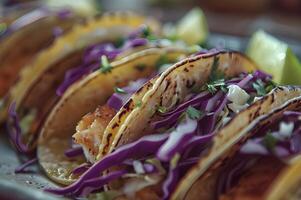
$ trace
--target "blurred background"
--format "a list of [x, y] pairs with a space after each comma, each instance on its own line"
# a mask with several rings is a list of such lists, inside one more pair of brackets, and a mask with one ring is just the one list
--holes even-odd
[[[89, 10], [87, 7], [87, 1], [98, 12], [120, 10], [131, 10], [143, 14], [149, 15], [165, 22], [169, 21], [174, 22], [179, 19], [192, 8], [198, 6], [204, 11], [208, 24], [211, 35], [210, 41], [218, 44], [227, 42], [227, 45], [236, 49], [241, 49], [246, 39], [254, 32], [259, 29], [263, 29], [269, 33], [287, 42], [294, 50], [297, 54], [301, 55], [301, 49], [300, 45], [301, 37], [301, 0], [245, 0], [243, 1], [231, 0], [145, 0], [59, 0], [46, 0], [41, 2], [47, 2], [51, 4], [60, 6], [65, 4], [80, 7], [84, 10]], [[0, 0], [2, 6], [0, 8], [0, 15], [9, 12], [8, 6], [10, 7], [29, 1], [23, 0]], [[222, 34], [226, 40], [221, 41], [218, 34]], [[239, 43], [237, 43], [237, 38], [240, 38]]]
[[[210, 31], [243, 36], [249, 35], [257, 29], [262, 28], [275, 35], [301, 40], [301, 0], [245, 0], [243, 1], [231, 0], [152, 0], [96, 0], [92, 1], [99, 10], [131, 10], [150, 15], [165, 21], [176, 20], [193, 7], [200, 6], [204, 11], [207, 18]], [[0, 0], [3, 6], [10, 6], [14, 5], [21, 2], [29, 2], [25, 0]], [[79, 1], [69, 0], [51, 1], [61, 5], [65, 2], [69, 4], [77, 4]], [[0, 11], [4, 12], [4, 7]]]

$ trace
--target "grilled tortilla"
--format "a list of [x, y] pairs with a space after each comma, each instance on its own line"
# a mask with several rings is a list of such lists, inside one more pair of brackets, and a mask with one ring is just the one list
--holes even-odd
[[[78, 67], [82, 62], [86, 48], [104, 42], [113, 41], [125, 36], [134, 31], [142, 24], [148, 25], [156, 31], [158, 30], [158, 24], [151, 20], [129, 13], [108, 13], [95, 18], [82, 25], [75, 26], [72, 31], [59, 38], [48, 48], [39, 54], [32, 64], [25, 68], [21, 73], [19, 81], [13, 86], [5, 103], [7, 107], [15, 103], [17, 114], [22, 124], [22, 119], [31, 118], [30, 123], [27, 123], [26, 131], [23, 131], [23, 141], [33, 150], [36, 146], [37, 135], [44, 120], [54, 105], [60, 97], [56, 94], [57, 88], [61, 85], [69, 70]], [[115, 60], [125, 57], [130, 53], [135, 51], [141, 50], [141, 46], [124, 52], [117, 56]], [[96, 62], [97, 66], [100, 66], [99, 61]]]

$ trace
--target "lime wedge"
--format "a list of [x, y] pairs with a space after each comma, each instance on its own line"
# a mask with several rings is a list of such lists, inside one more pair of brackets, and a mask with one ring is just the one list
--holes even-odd
[[272, 75], [275, 82], [282, 84], [301, 84], [301, 65], [297, 58], [287, 44], [281, 41], [261, 30], [260, 30], [253, 34], [250, 41], [246, 52], [249, 57], [257, 64], [260, 69]]
[[177, 23], [176, 28], [176, 34], [178, 38], [184, 41], [188, 44], [192, 45], [193, 44], [200, 44], [206, 41], [207, 38], [209, 33], [207, 24], [205, 16], [203, 12], [200, 8], [195, 8], [190, 11]]

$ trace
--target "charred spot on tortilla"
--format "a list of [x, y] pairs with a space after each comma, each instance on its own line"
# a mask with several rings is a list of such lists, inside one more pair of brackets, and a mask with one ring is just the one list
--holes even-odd
[[[133, 108], [133, 99], [129, 99], [129, 100], [123, 107], [127, 113], [129, 111]], [[122, 114], [120, 115], [122, 116], [124, 114], [126, 114], [124, 113]]]
[[120, 121], [122, 117], [122, 116], [126, 114], [128, 112], [126, 110], [122, 110], [118, 116], [119, 120], [120, 123], [122, 121]]
[[195, 79], [194, 81], [193, 79], [190, 84], [190, 80], [188, 78], [186, 81], [186, 87], [188, 88], [192, 88], [196, 83]]
[[166, 92], [168, 88], [171, 83], [171, 80], [169, 78], [165, 81], [168, 82], [166, 84], [166, 88], [165, 86], [164, 92]]
[[136, 70], [140, 72], [143, 72], [145, 70], [146, 66], [145, 64], [137, 64], [135, 67]]
[[189, 70], [186, 66], [183, 71], [185, 72], [189, 72]]
[[112, 129], [114, 129], [118, 127], [120, 125], [117, 123], [115, 123], [112, 125]]

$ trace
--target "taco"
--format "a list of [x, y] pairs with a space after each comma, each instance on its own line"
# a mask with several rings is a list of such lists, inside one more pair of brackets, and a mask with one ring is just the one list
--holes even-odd
[[[234, 140], [230, 142], [231, 146], [227, 147], [223, 153], [223, 158], [209, 168], [205, 176], [201, 177], [190, 190], [187, 194], [187, 199], [218, 199], [222, 200], [233, 199], [276, 199], [292, 199], [288, 196], [295, 194], [291, 193], [283, 193], [290, 185], [286, 186], [280, 189], [280, 185], [284, 185], [286, 181], [291, 184], [291, 180], [283, 177], [287, 170], [289, 170], [291, 165], [300, 159], [301, 151], [300, 119], [301, 99], [298, 97], [287, 102], [282, 106], [276, 109], [272, 112], [257, 119]], [[196, 188], [199, 188], [198, 193], [196, 192]]]
[[[108, 108], [102, 105], [93, 113], [87, 115], [79, 122], [73, 137], [82, 147], [88, 161], [93, 162], [89, 157], [94, 156], [93, 150], [95, 143], [98, 147], [98, 155], [94, 164], [82, 174], [76, 182], [64, 188], [47, 190], [53, 193], [63, 195], [85, 196], [92, 192], [106, 190], [122, 197], [142, 199], [148, 198], [153, 199], [182, 199], [187, 191], [206, 168], [211, 165], [212, 160], [219, 158], [222, 150], [230, 139], [237, 135], [254, 120], [280, 106], [288, 100], [300, 95], [301, 89], [297, 88], [276, 88], [269, 75], [257, 70], [253, 63], [241, 54], [236, 52], [220, 51], [212, 51], [187, 58], [175, 64], [159, 75], [153, 78], [135, 93], [114, 116], [108, 116], [102, 109]], [[44, 157], [49, 156], [45, 153], [59, 147], [54, 145], [45, 150], [46, 140], [39, 148], [44, 148]], [[217, 156], [208, 158], [207, 154], [217, 151]], [[95, 142], [91, 144], [87, 140], [91, 138]], [[105, 123], [109, 124], [105, 127], [101, 126]], [[50, 129], [48, 134], [54, 134]], [[197, 174], [194, 167], [198, 169]]]
[[83, 18], [77, 15], [70, 10], [64, 9], [53, 9], [45, 7], [37, 7], [25, 13], [7, 16], [1, 24], [0, 39], [0, 98], [2, 98], [7, 92], [10, 86], [17, 80], [20, 69], [32, 61], [39, 51], [49, 46], [59, 35], [71, 29], [74, 24], [83, 22]]
[[266, 197], [267, 200], [273, 200], [288, 199], [295, 200], [300, 199], [300, 191], [299, 187], [300, 183], [300, 173], [301, 161], [299, 158], [298, 160], [286, 168], [277, 178], [269, 189], [268, 194]]
[[[22, 126], [22, 140], [28, 147], [28, 151], [32, 151], [36, 145], [37, 134], [45, 118], [48, 114], [53, 106], [68, 87], [88, 74], [100, 68], [102, 61], [105, 70], [110, 61], [118, 60], [133, 52], [138, 51], [144, 48], [151, 48], [146, 39], [141, 36], [148, 25], [147, 31], [153, 30], [156, 31], [158, 26], [156, 22], [143, 17], [127, 13], [107, 13], [101, 17], [93, 19], [85, 24], [81, 25], [75, 26], [73, 30], [59, 38], [50, 47], [39, 54], [32, 64], [27, 67], [21, 72], [20, 79], [11, 90], [5, 103], [6, 106], [11, 108], [8, 118], [8, 126], [11, 131], [16, 128], [17, 121], [11, 116], [17, 115]], [[129, 33], [131, 36], [120, 49], [115, 48], [112, 42], [120, 41], [120, 38], [127, 36]], [[147, 24], [141, 28], [141, 24]]]
[[[92, 73], [85, 78], [71, 86], [64, 94], [60, 100], [55, 106], [47, 118], [40, 134], [38, 148], [38, 156], [41, 165], [50, 178], [60, 183], [67, 184], [74, 181], [78, 176], [71, 174], [72, 170], [84, 162], [84, 158], [74, 163], [75, 158], [69, 158], [65, 156], [65, 151], [71, 148], [73, 134], [77, 123], [85, 113], [94, 111], [100, 105], [106, 105], [106, 101], [110, 106], [99, 107], [99, 116], [101, 119], [103, 115], [113, 117], [126, 100], [150, 78], [165, 68], [171, 63], [176, 62], [180, 58], [188, 54], [188, 49], [172, 47], [165, 47], [163, 48], [152, 48], [137, 52], [119, 60], [111, 63], [111, 68], [110, 72], [105, 73], [99, 70]], [[87, 157], [91, 153], [90, 159], [92, 163], [96, 158], [98, 151], [98, 147], [96, 146], [90, 151], [86, 152]], [[118, 123], [123, 123], [124, 118], [130, 112], [125, 112]], [[137, 98], [141, 98], [147, 89], [141, 91]], [[102, 126], [105, 127], [109, 120], [104, 120]], [[87, 120], [92, 117], [86, 116]], [[117, 96], [122, 96], [120, 100]], [[66, 118], [67, 112], [69, 116]]]

